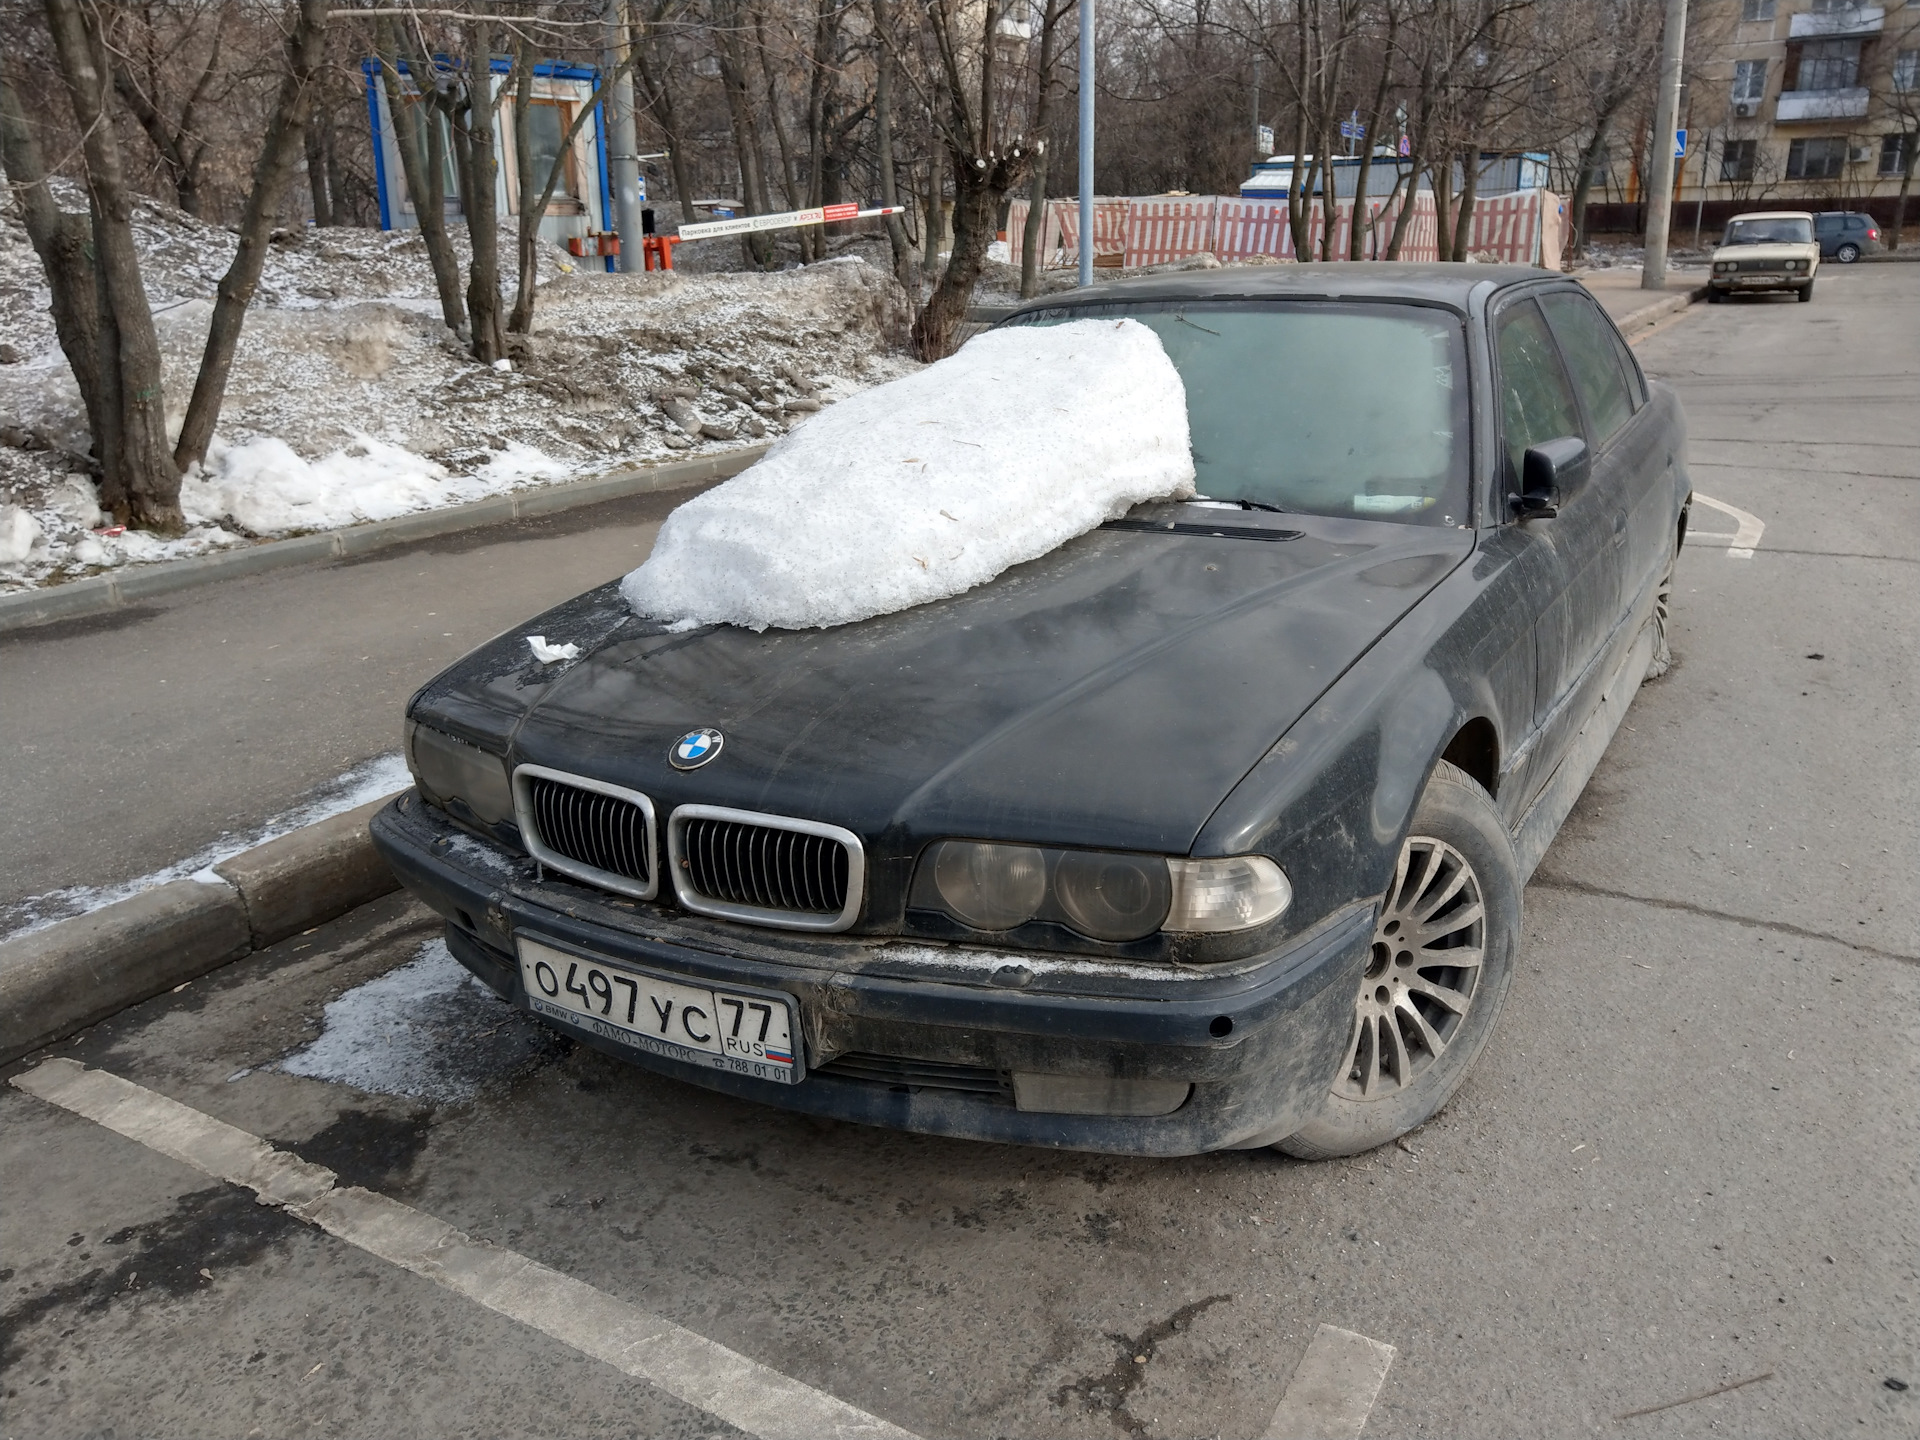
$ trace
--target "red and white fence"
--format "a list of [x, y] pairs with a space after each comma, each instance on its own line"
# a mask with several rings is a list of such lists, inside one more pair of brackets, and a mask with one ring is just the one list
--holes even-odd
[[[1128, 267], [1161, 264], [1199, 254], [1212, 254], [1225, 263], [1261, 256], [1296, 259], [1286, 200], [1228, 197], [1155, 197], [1136, 199], [1099, 198], [1095, 203], [1095, 257], [1114, 257]], [[1564, 203], [1550, 192], [1535, 190], [1479, 199], [1470, 225], [1469, 252], [1492, 261], [1559, 267]], [[1412, 206], [1399, 260], [1428, 263], [1438, 258], [1438, 224], [1433, 194], [1422, 191], [1411, 197], [1366, 197], [1363, 202], [1361, 258], [1384, 258], [1401, 211]], [[1049, 201], [1041, 239], [1043, 268], [1067, 268], [1078, 264], [1077, 205], [1072, 200]], [[1356, 204], [1351, 197], [1335, 200], [1331, 258], [1348, 259]], [[1029, 202], [1019, 198], [1011, 203], [1007, 232], [1012, 263], [1020, 264]], [[1319, 256], [1327, 217], [1321, 201], [1313, 200], [1308, 212], [1309, 259]]]

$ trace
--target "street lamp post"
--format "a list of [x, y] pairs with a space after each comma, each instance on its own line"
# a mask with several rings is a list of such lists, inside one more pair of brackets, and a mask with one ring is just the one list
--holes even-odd
[[1080, 52], [1078, 245], [1079, 261], [1078, 277], [1080, 286], [1089, 287], [1093, 282], [1094, 144], [1094, 58], [1095, 0], [1080, 0], [1079, 35]]
[[1647, 206], [1646, 239], [1641, 288], [1659, 290], [1665, 289], [1670, 220], [1674, 194], [1676, 132], [1687, 13], [1687, 0], [1667, 0], [1662, 58], [1654, 123], [1653, 162], [1646, 192]]

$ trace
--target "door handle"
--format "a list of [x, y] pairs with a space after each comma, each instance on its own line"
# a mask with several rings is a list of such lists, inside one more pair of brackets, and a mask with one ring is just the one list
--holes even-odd
[[1615, 544], [1619, 544], [1624, 540], [1627, 528], [1626, 516], [1617, 514], [1613, 518], [1613, 535]]

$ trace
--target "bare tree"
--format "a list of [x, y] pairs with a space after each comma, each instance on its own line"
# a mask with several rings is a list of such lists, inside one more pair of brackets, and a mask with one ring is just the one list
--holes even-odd
[[1076, 8], [1077, 0], [1046, 0], [1041, 22], [1034, 106], [1034, 143], [1028, 207], [1022, 239], [1021, 297], [1030, 298], [1039, 293], [1039, 273], [1046, 215], [1047, 183], [1050, 165], [1053, 104], [1056, 89], [1055, 74], [1062, 23]]
[[[181, 209], [194, 216], [202, 216], [201, 179], [212, 141], [200, 123], [203, 106], [220, 101], [231, 79], [224, 66], [223, 42], [233, 11], [224, 0], [186, 0], [177, 4], [116, 7], [103, 15], [111, 32], [109, 48], [116, 91], [153, 146]], [[182, 89], [175, 81], [182, 77], [191, 82]]]
[[246, 309], [252, 300], [264, 265], [268, 238], [303, 146], [303, 128], [312, 104], [311, 87], [323, 61], [328, 13], [327, 0], [298, 0], [294, 30], [288, 41], [287, 67], [255, 169], [233, 261], [219, 282], [206, 345], [173, 458], [182, 470], [204, 459], [221, 408]]
[[[81, 160], [91, 219], [92, 272], [99, 298], [93, 312], [95, 334], [76, 337], [99, 358], [73, 365], [77, 381], [93, 380], [102, 392], [88, 409], [97, 426], [94, 437], [101, 473], [101, 503], [123, 522], [175, 534], [185, 525], [178, 501], [180, 476], [167, 447], [160, 353], [131, 228], [135, 195], [128, 181], [111, 112], [111, 70], [101, 10], [77, 0], [46, 0], [46, 14], [56, 60], [82, 141]], [[65, 266], [47, 268], [50, 284], [71, 277]], [[83, 306], [70, 300], [66, 308], [76, 321], [87, 314]]]

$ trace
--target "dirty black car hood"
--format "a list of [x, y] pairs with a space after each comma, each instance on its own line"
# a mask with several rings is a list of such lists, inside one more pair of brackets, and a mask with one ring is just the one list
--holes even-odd
[[[934, 836], [983, 837], [1184, 854], [1221, 800], [1340, 674], [1472, 550], [1468, 531], [1167, 506], [1147, 507], [958, 597], [831, 630], [754, 632], [722, 625], [676, 635], [628, 613], [612, 584], [590, 592], [476, 650], [420, 692], [411, 713], [529, 762], [608, 780], [649, 794], [660, 810], [695, 801], [842, 824], [864, 838], [872, 855], [910, 855]], [[725, 748], [708, 766], [682, 773], [667, 763], [673, 741], [701, 726], [722, 730]], [[524, 635], [581, 646], [579, 659], [543, 666], [532, 660]]]

